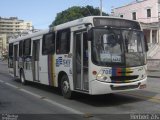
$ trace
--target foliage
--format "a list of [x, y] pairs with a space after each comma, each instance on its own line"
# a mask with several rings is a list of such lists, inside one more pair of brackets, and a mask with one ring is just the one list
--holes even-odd
[[[55, 19], [50, 26], [50, 27], [54, 26], [67, 22], [80, 18], [88, 16], [93, 16], [91, 15], [98, 16], [100, 15], [100, 10], [97, 8], [92, 7], [94, 6], [89, 6], [89, 5], [85, 7], [74, 6], [57, 14], [56, 18]], [[109, 15], [103, 12], [102, 14], [103, 16], [107, 16]]]

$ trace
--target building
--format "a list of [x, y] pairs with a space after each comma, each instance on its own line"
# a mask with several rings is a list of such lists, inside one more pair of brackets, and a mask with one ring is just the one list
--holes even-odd
[[2, 57], [2, 55], [6, 53], [7, 49], [7, 40], [6, 42], [7, 38], [6, 34], [0, 34], [0, 57]]
[[[27, 30], [32, 30], [32, 22], [27, 22], [23, 20], [20, 20], [16, 17], [4, 18], [0, 17], [0, 53], [4, 52], [2, 51], [5, 47], [6, 50], [7, 46], [8, 40], [11, 36], [13, 36], [21, 34], [22, 31]], [[6, 43], [4, 43], [5, 40]], [[1, 42], [2, 40], [3, 42]]]
[[[156, 54], [156, 53], [160, 51], [160, 22], [159, 24], [160, 18], [160, 0], [136, 0], [131, 3], [120, 7], [116, 8], [113, 9], [112, 14], [113, 16], [122, 17], [122, 18], [136, 20], [140, 22], [142, 26], [142, 28], [146, 37], [150, 49], [149, 53], [148, 51], [150, 57], [154, 57]], [[159, 56], [160, 58], [160, 55]]]
[[32, 23], [30, 22], [25, 22], [24, 20], [20, 20], [16, 17], [4, 18], [0, 17], [0, 34], [8, 34], [6, 35], [13, 34], [18, 34], [22, 32], [24, 30], [31, 30], [32, 28]]

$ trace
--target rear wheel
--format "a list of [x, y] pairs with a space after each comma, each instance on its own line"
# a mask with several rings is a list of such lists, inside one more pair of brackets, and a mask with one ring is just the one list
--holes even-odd
[[23, 85], [26, 85], [26, 82], [23, 70], [21, 70], [20, 75], [20, 80]]
[[65, 98], [70, 99], [72, 98], [73, 94], [73, 93], [70, 88], [69, 80], [67, 76], [68, 75], [63, 75], [63, 77], [61, 79], [61, 88], [62, 94]]

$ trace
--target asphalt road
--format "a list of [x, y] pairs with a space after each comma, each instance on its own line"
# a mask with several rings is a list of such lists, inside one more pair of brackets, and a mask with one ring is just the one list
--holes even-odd
[[[132, 114], [137, 114], [150, 113], [151, 115], [160, 113], [160, 78], [148, 78], [148, 85], [147, 89], [139, 91], [135, 91], [125, 92], [108, 95], [90, 96], [91, 95], [77, 94], [76, 99], [70, 100], [64, 99], [60, 92], [57, 89], [50, 87], [38, 84], [30, 83], [26, 86], [21, 85], [21, 83], [17, 80], [15, 80], [8, 74], [7, 65], [8, 64], [0, 62], [0, 112], [2, 115], [7, 114], [19, 114], [29, 117], [31, 113], [34, 118], [37, 114], [42, 117], [39, 118], [43, 119], [44, 117], [50, 119], [57, 116], [61, 118], [70, 119], [80, 119], [84, 118], [84, 119], [88, 118], [93, 119], [105, 119], [107, 114], [107, 117], [111, 118], [115, 117], [115, 114], [118, 114], [118, 119], [124, 119], [122, 114], [127, 114], [130, 119]], [[160, 118], [156, 119], [160, 120]]]

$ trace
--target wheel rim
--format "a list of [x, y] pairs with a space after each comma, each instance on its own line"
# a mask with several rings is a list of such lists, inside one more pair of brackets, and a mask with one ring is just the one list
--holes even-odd
[[64, 93], [67, 93], [69, 90], [69, 83], [66, 81], [64, 81], [63, 84], [63, 88], [62, 88]]

